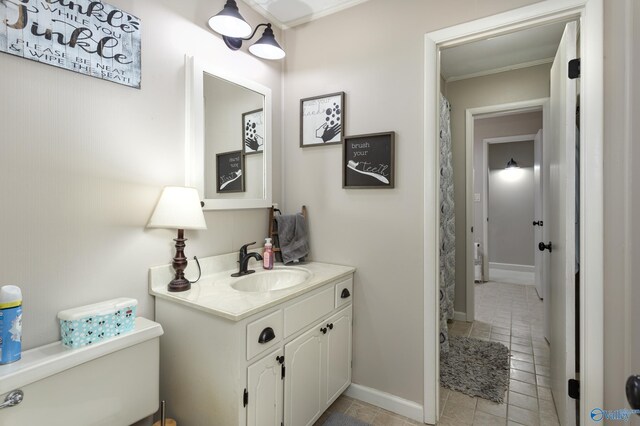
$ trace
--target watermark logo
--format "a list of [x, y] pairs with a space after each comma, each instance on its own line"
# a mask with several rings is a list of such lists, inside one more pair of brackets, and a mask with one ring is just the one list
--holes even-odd
[[595, 422], [600, 422], [604, 420], [620, 421], [629, 422], [632, 415], [635, 414], [640, 414], [640, 410], [623, 409], [613, 410], [604, 410], [600, 408], [595, 408], [590, 412], [591, 419]]

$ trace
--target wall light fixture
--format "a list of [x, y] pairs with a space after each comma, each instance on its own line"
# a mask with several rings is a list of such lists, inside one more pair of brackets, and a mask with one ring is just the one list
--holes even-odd
[[222, 35], [224, 41], [228, 48], [235, 51], [241, 48], [243, 41], [247, 41], [253, 38], [260, 27], [266, 27], [261, 38], [249, 47], [249, 51], [254, 55], [261, 58], [271, 60], [276, 60], [284, 58], [286, 54], [276, 40], [270, 23], [264, 23], [257, 25], [252, 33], [251, 27], [240, 14], [235, 0], [227, 0], [223, 10], [209, 19], [208, 24], [211, 29]]

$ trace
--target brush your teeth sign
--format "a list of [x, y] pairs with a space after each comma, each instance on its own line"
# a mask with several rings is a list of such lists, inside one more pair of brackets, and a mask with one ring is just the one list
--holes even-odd
[[223, 193], [244, 192], [244, 155], [240, 150], [231, 152], [221, 153], [216, 155], [217, 162], [216, 160], [217, 167], [216, 171], [217, 179], [217, 193]]
[[346, 137], [343, 148], [343, 188], [394, 188], [394, 152], [395, 132], [386, 132], [367, 135]]
[[101, 1], [77, 0], [0, 0], [0, 51], [12, 55], [139, 89], [141, 85], [141, 21], [137, 17]]

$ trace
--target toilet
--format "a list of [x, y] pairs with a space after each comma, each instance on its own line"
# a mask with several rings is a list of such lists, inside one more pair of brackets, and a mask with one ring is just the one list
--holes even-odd
[[0, 426], [48, 425], [83, 426], [104, 425], [127, 426], [145, 418], [157, 411], [159, 404], [159, 338], [164, 333], [160, 324], [138, 316], [133, 331], [96, 344], [76, 349], [70, 349], [57, 342], [23, 352], [21, 360], [14, 363], [0, 366], [0, 405], [11, 392], [19, 390], [24, 394], [20, 404], [0, 409]]

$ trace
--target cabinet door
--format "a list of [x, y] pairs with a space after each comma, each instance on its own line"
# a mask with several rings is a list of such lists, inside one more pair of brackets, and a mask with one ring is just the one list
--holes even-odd
[[322, 390], [323, 386], [323, 366], [322, 351], [324, 335], [319, 324], [292, 341], [285, 346], [285, 363], [286, 367], [285, 384], [285, 410], [284, 421], [286, 425], [299, 426], [310, 426], [321, 414], [325, 408], [325, 403]]
[[325, 372], [327, 385], [324, 403], [328, 406], [348, 387], [351, 382], [352, 337], [352, 307], [351, 306], [339, 312], [328, 320], [326, 325], [329, 329], [326, 338], [326, 365]]
[[278, 358], [284, 354], [281, 349], [266, 356], [249, 367], [247, 371], [248, 377], [248, 389], [247, 422], [247, 426], [280, 426], [282, 421], [283, 411], [283, 385], [281, 365]]

